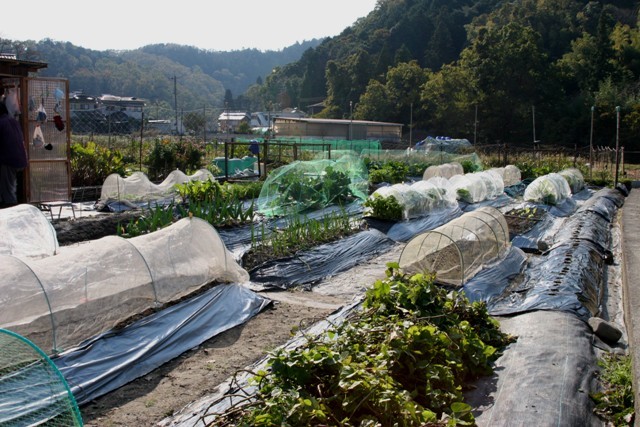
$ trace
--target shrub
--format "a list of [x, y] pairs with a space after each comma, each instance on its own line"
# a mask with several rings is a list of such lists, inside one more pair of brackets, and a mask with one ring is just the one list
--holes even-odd
[[91, 141], [84, 144], [78, 143], [71, 144], [71, 182], [74, 187], [102, 185], [107, 176], [113, 173], [117, 173], [121, 175], [125, 175], [125, 165], [122, 154], [117, 150], [110, 150]]

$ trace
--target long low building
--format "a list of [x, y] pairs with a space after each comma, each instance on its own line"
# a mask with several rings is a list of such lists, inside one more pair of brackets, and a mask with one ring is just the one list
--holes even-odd
[[276, 117], [273, 123], [275, 134], [279, 137], [308, 137], [324, 139], [335, 139], [360, 140], [373, 139], [383, 141], [400, 142], [402, 137], [402, 124], [394, 123], [358, 120], [330, 119], [304, 118], [296, 118]]

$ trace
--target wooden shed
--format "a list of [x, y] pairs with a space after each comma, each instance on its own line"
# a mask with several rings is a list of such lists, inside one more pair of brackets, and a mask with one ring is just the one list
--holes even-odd
[[[17, 109], [16, 116], [22, 126], [29, 162], [29, 166], [18, 175], [18, 202], [40, 204], [71, 201], [70, 137], [69, 114], [69, 85], [67, 79], [55, 78], [40, 78], [35, 76], [39, 70], [47, 67], [46, 63], [16, 59], [13, 55], [0, 54], [0, 96], [11, 103]], [[40, 134], [42, 138], [33, 138]]]

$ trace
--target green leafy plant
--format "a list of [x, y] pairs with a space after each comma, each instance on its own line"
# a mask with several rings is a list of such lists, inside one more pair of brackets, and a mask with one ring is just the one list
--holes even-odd
[[405, 163], [397, 161], [388, 161], [384, 163], [369, 162], [369, 179], [370, 183], [375, 184], [386, 182], [392, 184], [404, 182], [408, 176], [409, 168]]
[[385, 197], [375, 193], [362, 204], [367, 209], [365, 215], [383, 220], [396, 221], [402, 220], [403, 216], [403, 208], [394, 196], [392, 195]]
[[118, 224], [117, 231], [117, 235], [129, 238], [156, 231], [165, 227], [175, 221], [176, 217], [174, 214], [174, 205], [170, 204], [169, 206], [162, 206], [148, 207], [145, 214], [138, 218], [130, 220], [127, 224]]
[[632, 381], [631, 357], [627, 355], [623, 356], [612, 354], [607, 354], [597, 362], [601, 369], [601, 379], [603, 390], [600, 392], [592, 394], [591, 397], [596, 404], [595, 412], [604, 419], [616, 426], [628, 426], [633, 425], [634, 409], [634, 395]]
[[500, 332], [496, 323], [488, 314], [482, 303], [471, 303], [461, 294], [437, 287], [430, 275], [407, 276], [401, 273], [395, 264], [389, 264], [387, 279], [377, 281], [367, 293], [361, 311], [354, 312], [344, 323], [334, 326], [319, 336], [307, 336], [307, 343], [292, 350], [279, 349], [270, 354], [267, 369], [255, 373], [252, 383], [259, 391], [215, 419], [216, 425], [249, 425], [253, 426], [306, 425], [374, 426], [379, 425], [419, 426], [430, 425], [475, 425], [471, 407], [463, 401], [462, 388], [466, 382], [491, 372], [491, 364], [512, 338]]
[[461, 188], [457, 189], [457, 199], [467, 203], [473, 203], [473, 199], [470, 192], [466, 189], [464, 188]]
[[351, 181], [347, 174], [328, 165], [320, 174], [308, 174], [301, 170], [293, 170], [283, 175], [277, 185], [276, 196], [269, 202], [269, 206], [275, 209], [280, 210], [295, 206], [297, 212], [302, 212], [308, 209], [323, 208], [332, 204], [344, 205], [353, 200], [355, 197], [350, 187]]
[[205, 153], [205, 148], [199, 144], [192, 141], [183, 140], [181, 141], [174, 141], [167, 139], [157, 139], [151, 150], [145, 159], [148, 169], [148, 175], [151, 180], [157, 180], [167, 176], [173, 170], [178, 169], [186, 173], [193, 172], [201, 168], [202, 159]]
[[93, 186], [102, 185], [107, 176], [113, 173], [124, 175], [126, 170], [121, 152], [117, 150], [111, 150], [91, 141], [84, 144], [78, 143], [71, 144], [71, 178], [72, 186]]

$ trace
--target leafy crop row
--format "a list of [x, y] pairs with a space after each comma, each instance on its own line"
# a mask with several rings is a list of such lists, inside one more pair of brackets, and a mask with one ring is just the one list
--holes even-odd
[[360, 311], [355, 312], [342, 324], [333, 326], [318, 337], [308, 337], [306, 344], [292, 350], [278, 349], [270, 354], [266, 369], [255, 373], [252, 382], [258, 391], [218, 416], [212, 425], [259, 426], [388, 426], [471, 425], [475, 422], [470, 406], [463, 401], [462, 389], [470, 381], [492, 372], [491, 364], [512, 338], [500, 332], [497, 322], [488, 315], [485, 304], [478, 302], [470, 303], [463, 294], [448, 291], [435, 285], [432, 276], [422, 274], [411, 276], [404, 275], [395, 263], [388, 264], [387, 279], [376, 281], [366, 294]]

